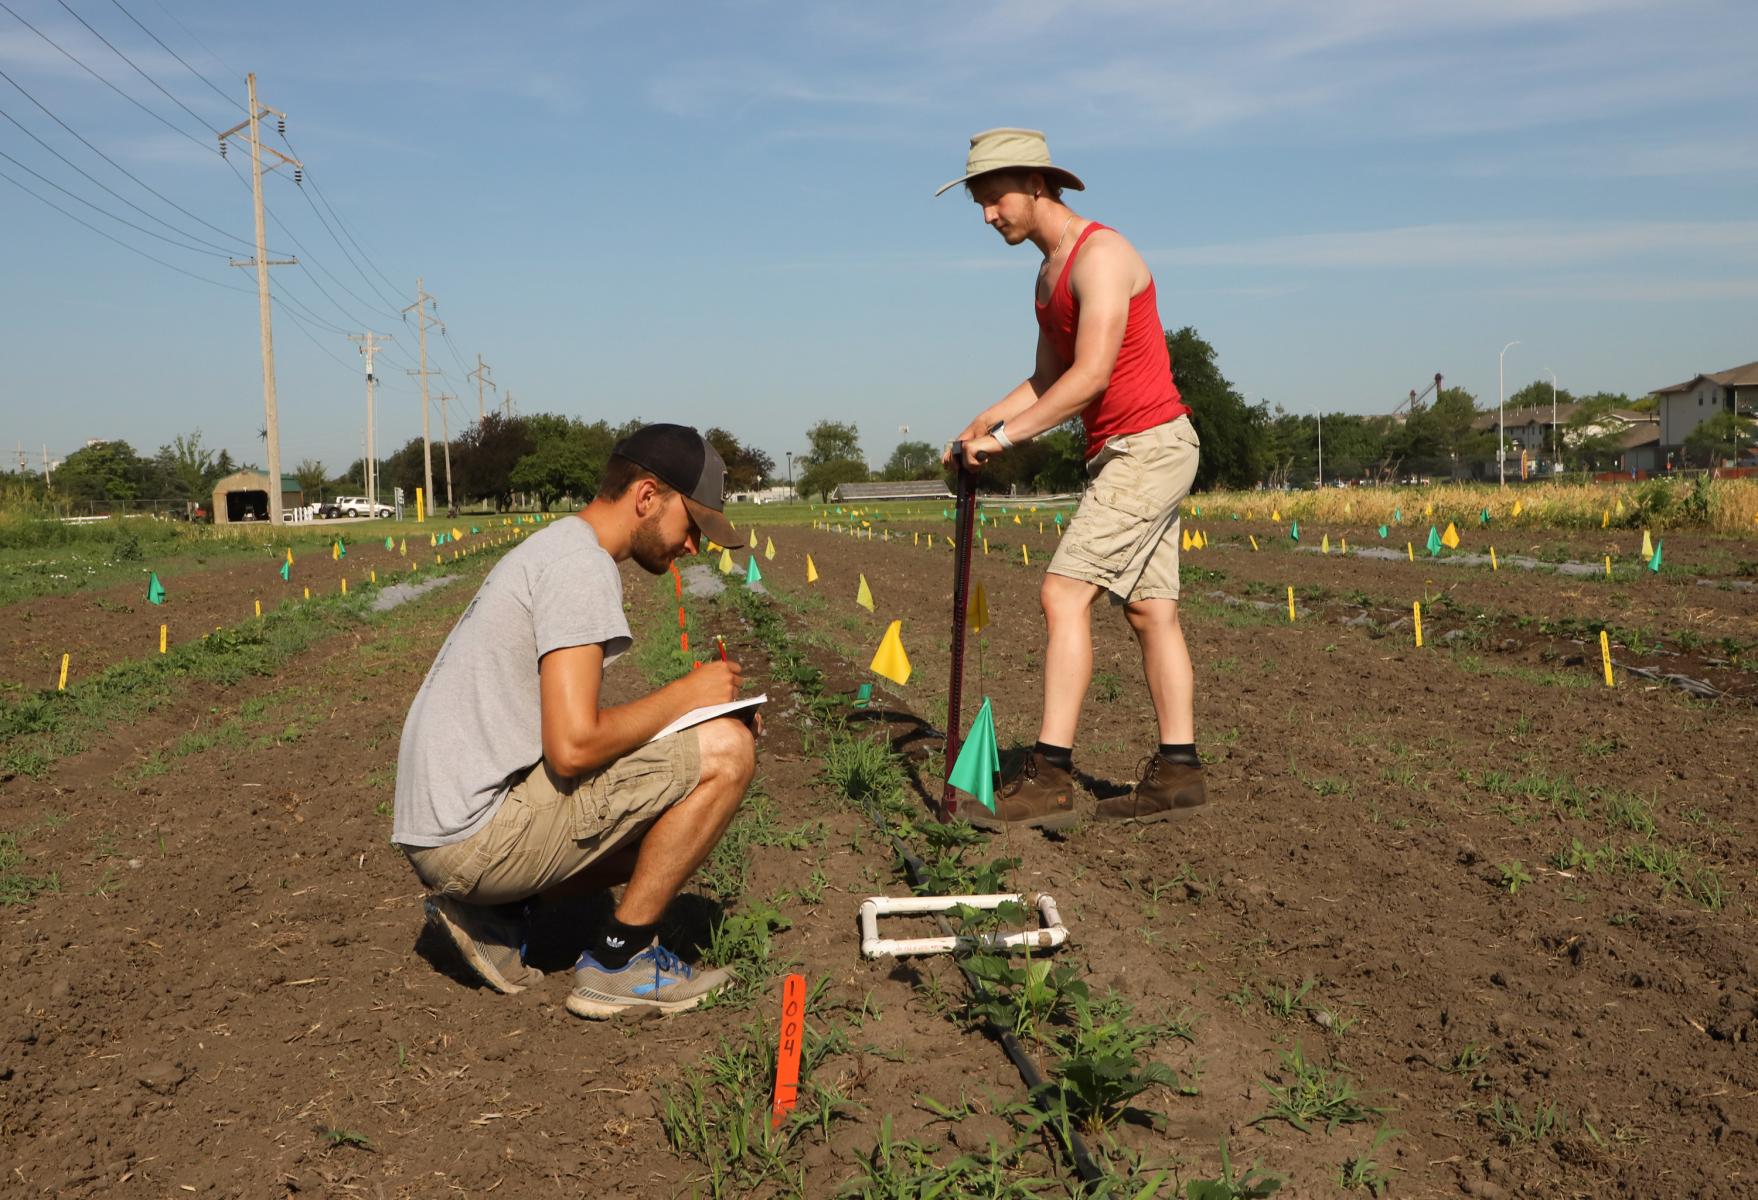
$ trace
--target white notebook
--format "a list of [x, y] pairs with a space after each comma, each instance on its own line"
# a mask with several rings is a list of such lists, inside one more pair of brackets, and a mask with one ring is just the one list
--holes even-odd
[[752, 708], [767, 701], [767, 694], [761, 694], [754, 697], [746, 698], [722, 704], [702, 707], [689, 711], [673, 721], [653, 736], [652, 741], [718, 717]]

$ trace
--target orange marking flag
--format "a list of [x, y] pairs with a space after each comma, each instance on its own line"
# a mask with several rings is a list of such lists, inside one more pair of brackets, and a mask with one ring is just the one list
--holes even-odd
[[797, 1103], [797, 1097], [807, 991], [804, 976], [790, 973], [784, 980], [775, 1090], [771, 1118], [772, 1128], [779, 1128]]

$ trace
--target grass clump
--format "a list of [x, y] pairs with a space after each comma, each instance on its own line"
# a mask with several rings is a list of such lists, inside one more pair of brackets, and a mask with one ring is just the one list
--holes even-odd
[[1273, 1120], [1282, 1120], [1304, 1133], [1310, 1133], [1315, 1124], [1323, 1125], [1327, 1133], [1333, 1132], [1338, 1125], [1370, 1121], [1387, 1110], [1365, 1103], [1357, 1091], [1354, 1081], [1343, 1072], [1308, 1062], [1298, 1043], [1293, 1050], [1281, 1052], [1281, 1082], [1276, 1078], [1266, 1078], [1266, 1089], [1272, 1102], [1269, 1110], [1249, 1123], [1255, 1126]]

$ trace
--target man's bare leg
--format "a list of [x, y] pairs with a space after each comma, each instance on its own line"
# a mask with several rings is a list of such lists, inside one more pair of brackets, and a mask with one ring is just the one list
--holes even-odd
[[1073, 746], [1082, 706], [1092, 673], [1091, 608], [1103, 589], [1091, 583], [1055, 574], [1046, 574], [1041, 590], [1041, 601], [1047, 624], [1047, 644], [1044, 667], [1044, 702], [1038, 741], [1057, 746]]
[[1160, 743], [1180, 745], [1194, 743], [1194, 671], [1182, 630], [1176, 600], [1151, 599], [1132, 602], [1125, 606], [1126, 616], [1140, 643], [1144, 671], [1157, 716]]
[[754, 773], [754, 740], [751, 730], [738, 719], [722, 717], [697, 726], [701, 773], [697, 787], [661, 815], [642, 838], [631, 877], [615, 912], [616, 920], [628, 926], [649, 926], [659, 922], [672, 899], [718, 843], [739, 806]]

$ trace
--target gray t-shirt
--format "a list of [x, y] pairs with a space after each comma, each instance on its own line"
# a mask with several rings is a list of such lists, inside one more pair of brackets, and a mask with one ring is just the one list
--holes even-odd
[[444, 643], [413, 702], [402, 733], [396, 783], [393, 841], [407, 846], [430, 847], [463, 841], [488, 821], [513, 782], [542, 760], [539, 659], [551, 650], [603, 642], [606, 665], [631, 645], [617, 566], [586, 521], [573, 515], [548, 525], [511, 551], [494, 567]]

